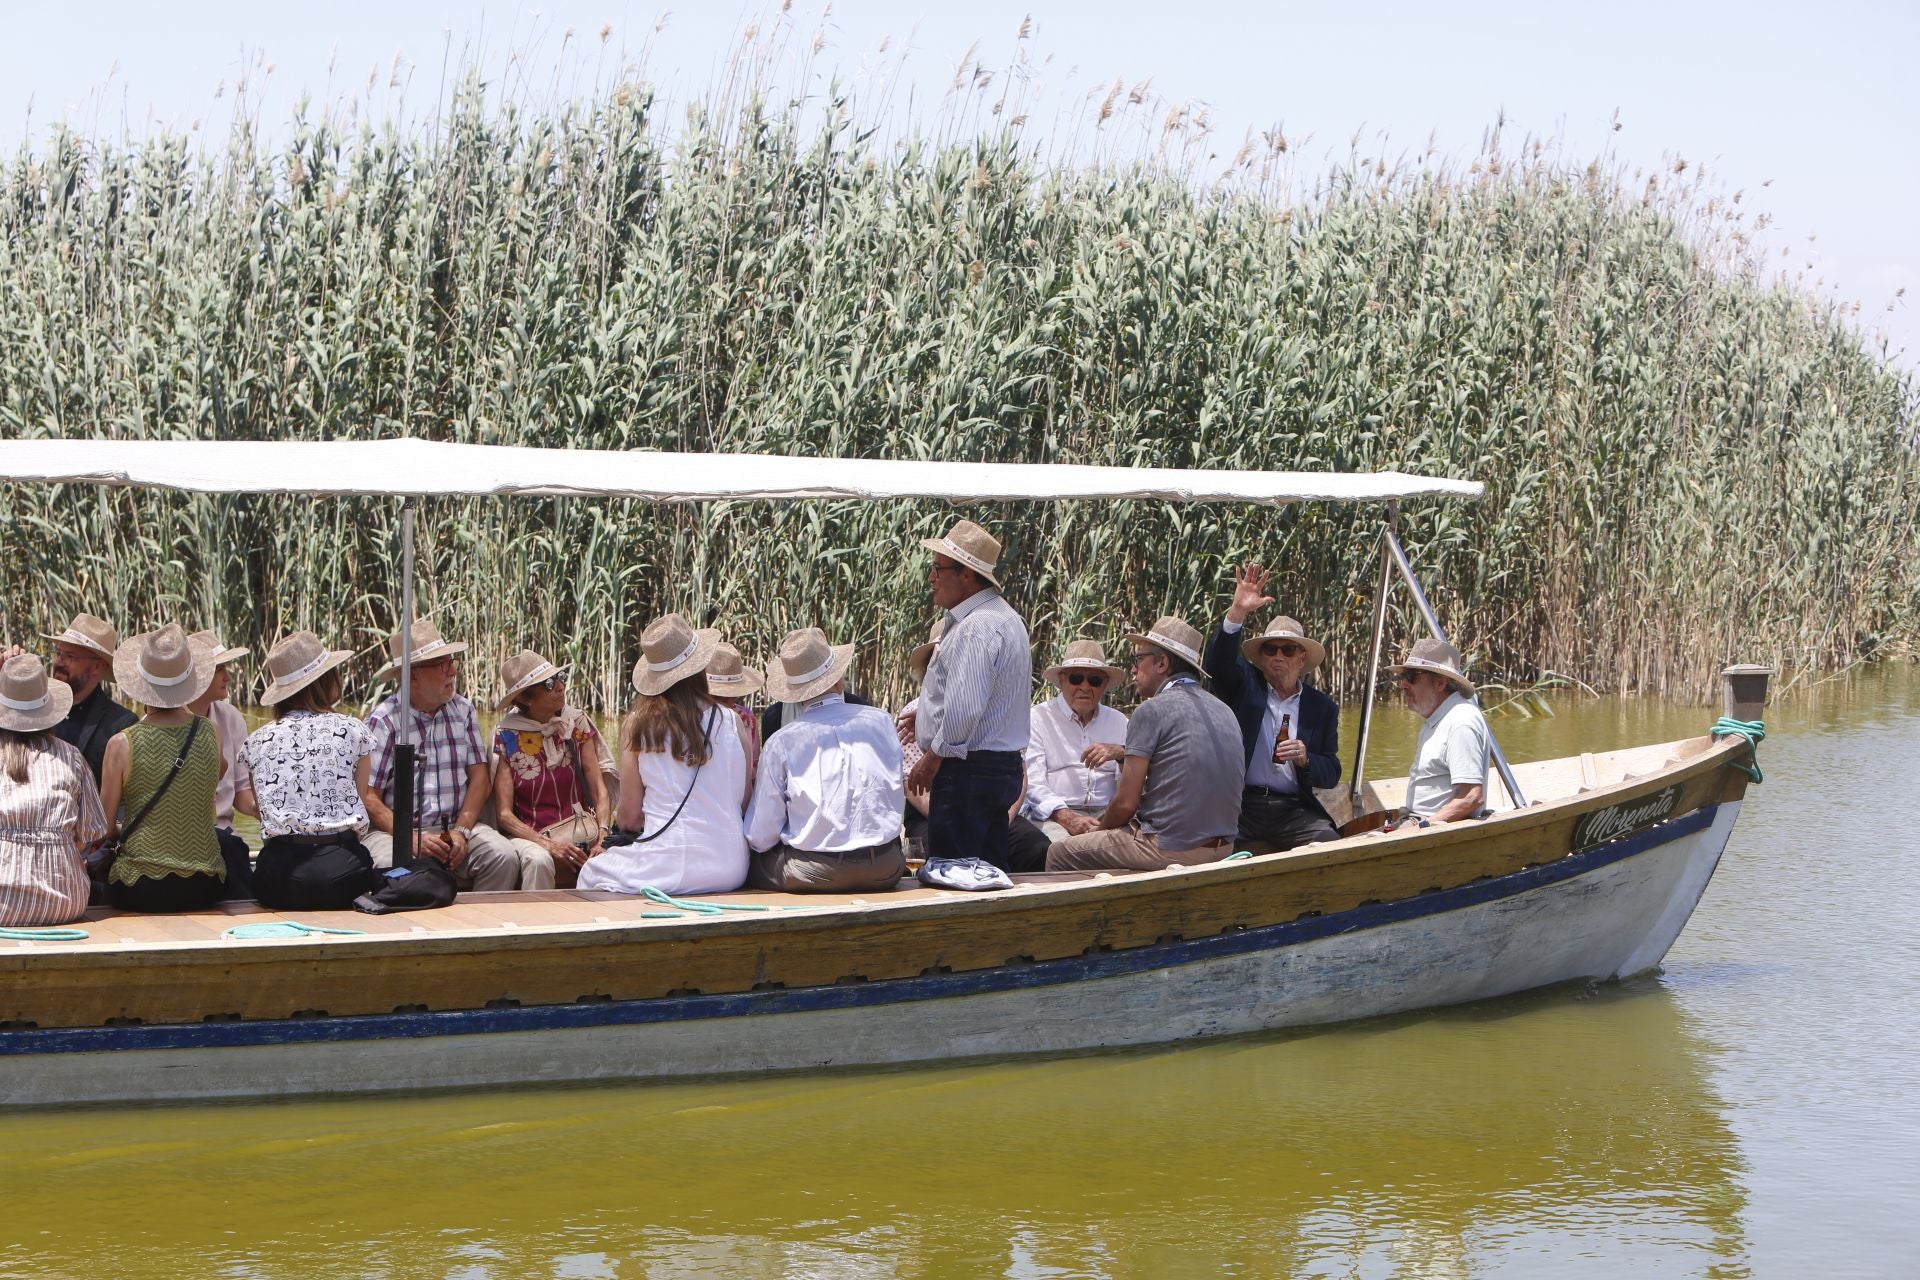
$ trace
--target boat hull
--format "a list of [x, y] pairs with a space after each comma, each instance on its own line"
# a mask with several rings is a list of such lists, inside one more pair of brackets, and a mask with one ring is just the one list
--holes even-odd
[[1319, 1025], [1484, 999], [1566, 982], [1627, 977], [1657, 967], [1683, 928], [1719, 862], [1740, 806], [1737, 800], [1699, 808], [1644, 831], [1524, 870], [1445, 890], [1285, 923], [1072, 958], [858, 984], [602, 1003], [320, 1019], [17, 1031], [0, 1038], [0, 1103], [23, 1105], [201, 1100], [617, 1080], [666, 1080], [1096, 1051]]

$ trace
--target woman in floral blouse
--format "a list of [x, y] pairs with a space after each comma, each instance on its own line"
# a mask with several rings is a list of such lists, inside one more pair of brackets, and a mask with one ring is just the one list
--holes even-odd
[[492, 781], [498, 829], [509, 838], [520, 856], [522, 889], [570, 888], [575, 885], [580, 865], [600, 850], [613, 813], [605, 775], [616, 766], [588, 714], [566, 704], [566, 672], [535, 652], [524, 649], [502, 662], [500, 710], [511, 707], [494, 732]]

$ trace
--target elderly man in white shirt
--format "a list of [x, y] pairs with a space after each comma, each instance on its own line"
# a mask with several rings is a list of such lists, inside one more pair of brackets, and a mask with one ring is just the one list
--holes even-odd
[[1107, 662], [1102, 647], [1095, 641], [1077, 640], [1067, 646], [1063, 660], [1043, 671], [1043, 678], [1058, 687], [1058, 695], [1032, 710], [1029, 745], [1025, 754], [1026, 794], [1021, 814], [1010, 823], [1009, 848], [1012, 871], [1044, 871], [1047, 851], [1053, 842], [1099, 829], [1100, 818], [1116, 793], [1128, 724], [1126, 716], [1103, 702], [1107, 692], [1123, 675], [1122, 669]]
[[1476, 818], [1485, 807], [1491, 733], [1484, 715], [1475, 701], [1475, 687], [1465, 675], [1463, 657], [1454, 645], [1432, 638], [1416, 641], [1407, 657], [1391, 668], [1409, 707], [1423, 717], [1409, 776], [1407, 803], [1396, 825], [1427, 826]]
[[746, 819], [746, 835], [751, 852], [747, 888], [791, 892], [873, 892], [893, 889], [907, 872], [901, 837], [905, 800], [902, 753], [892, 719], [884, 710], [845, 702], [845, 675], [854, 658], [854, 645], [833, 646], [818, 628], [791, 631], [766, 671], [769, 697], [798, 707], [797, 715], [768, 738], [762, 751]]

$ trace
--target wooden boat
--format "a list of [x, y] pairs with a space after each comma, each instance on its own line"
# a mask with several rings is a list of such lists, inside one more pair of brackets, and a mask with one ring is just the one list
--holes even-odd
[[[1079, 1052], [1315, 1025], [1487, 998], [1563, 982], [1622, 978], [1656, 968], [1684, 926], [1722, 856], [1745, 792], [1753, 746], [1745, 737], [1701, 738], [1501, 768], [1508, 806], [1481, 821], [1358, 835], [1309, 849], [1150, 873], [1023, 876], [1007, 894], [956, 894], [913, 886], [865, 898], [740, 893], [707, 897], [692, 906], [584, 892], [470, 894], [448, 909], [395, 916], [274, 912], [246, 903], [192, 916], [142, 917], [90, 912], [83, 941], [0, 944], [0, 1102], [14, 1105], [257, 1097], [618, 1079], [668, 1079]], [[1404, 780], [1360, 781], [1326, 800], [1355, 822], [1400, 805]], [[1730, 668], [1727, 711], [1756, 720], [1767, 686], [1763, 670]], [[283, 920], [360, 932], [243, 940], [224, 936], [232, 925]], [[47, 477], [43, 460], [13, 459], [0, 444], [0, 477]]]

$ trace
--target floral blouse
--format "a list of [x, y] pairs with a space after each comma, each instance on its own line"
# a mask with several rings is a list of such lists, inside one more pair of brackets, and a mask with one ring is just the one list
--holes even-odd
[[573, 815], [576, 798], [583, 811], [593, 812], [592, 796], [575, 767], [590, 768], [602, 759], [598, 732], [586, 715], [566, 715], [546, 726], [528, 727], [533, 723], [518, 715], [508, 717], [494, 735], [493, 751], [511, 771], [513, 783], [513, 813], [538, 831]]

